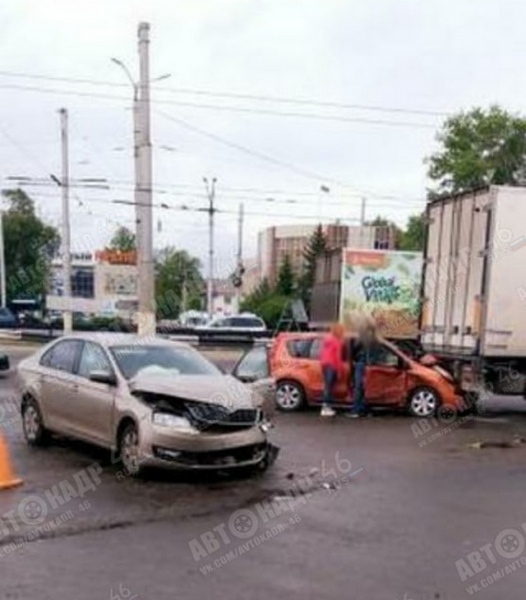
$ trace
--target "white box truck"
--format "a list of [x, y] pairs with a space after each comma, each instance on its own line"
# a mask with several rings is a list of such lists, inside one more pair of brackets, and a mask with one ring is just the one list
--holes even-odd
[[524, 394], [526, 370], [526, 188], [516, 187], [492, 186], [431, 201], [427, 207], [427, 227], [422, 284], [421, 343], [425, 351], [432, 353], [449, 366], [458, 379], [463, 390], [475, 393], [483, 387], [501, 394]]

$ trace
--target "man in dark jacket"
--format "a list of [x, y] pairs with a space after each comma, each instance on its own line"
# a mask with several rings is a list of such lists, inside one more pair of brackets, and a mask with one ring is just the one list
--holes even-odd
[[352, 375], [352, 382], [351, 386], [352, 392], [353, 408], [349, 416], [356, 418], [367, 415], [369, 411], [366, 406], [365, 391], [365, 378], [366, 368], [371, 356], [374, 351], [375, 341], [374, 332], [369, 326], [360, 330], [357, 335], [349, 339], [346, 350], [347, 360], [349, 361], [350, 371]]

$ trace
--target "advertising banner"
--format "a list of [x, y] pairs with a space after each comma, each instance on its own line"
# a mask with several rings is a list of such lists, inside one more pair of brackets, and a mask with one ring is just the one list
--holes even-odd
[[420, 292], [423, 258], [420, 252], [408, 252], [343, 249], [340, 307], [340, 313], [345, 324], [350, 328], [350, 312], [363, 311], [373, 316], [382, 335], [391, 338], [411, 338], [417, 336], [420, 307]]

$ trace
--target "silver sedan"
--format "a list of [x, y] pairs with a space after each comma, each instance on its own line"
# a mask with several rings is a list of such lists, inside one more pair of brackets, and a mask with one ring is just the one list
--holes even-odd
[[49, 344], [19, 364], [17, 371], [24, 433], [29, 445], [43, 445], [55, 433], [83, 440], [111, 450], [119, 456], [127, 473], [137, 475], [147, 466], [157, 466], [191, 470], [246, 468], [266, 468], [276, 454], [275, 448], [268, 442], [267, 433], [269, 426], [264, 409], [265, 396], [232, 376], [224, 374], [191, 346], [155, 337], [143, 338], [127, 334], [88, 333], [63, 337]]

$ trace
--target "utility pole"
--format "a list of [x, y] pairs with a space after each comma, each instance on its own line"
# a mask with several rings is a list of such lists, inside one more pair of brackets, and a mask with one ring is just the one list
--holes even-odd
[[138, 36], [140, 71], [140, 77], [137, 102], [134, 101], [136, 158], [136, 192], [135, 196], [137, 209], [138, 281], [138, 304], [139, 320], [138, 329], [140, 335], [154, 335], [156, 331], [154, 287], [152, 198], [152, 155], [150, 125], [150, 88], [149, 65], [149, 23], [141, 22], [138, 29]]
[[186, 273], [185, 275], [182, 284], [182, 290], [181, 309], [181, 313], [187, 312], [186, 311], [188, 294]]
[[63, 326], [65, 335], [72, 332], [72, 314], [71, 307], [72, 301], [71, 278], [71, 255], [70, 232], [69, 205], [69, 168], [68, 145], [68, 111], [63, 107], [59, 112], [60, 116], [61, 130], [62, 166], [61, 191], [62, 189], [62, 257], [64, 284], [64, 294], [66, 305], [66, 309], [63, 314]]
[[4, 236], [3, 221], [3, 212], [4, 211], [0, 210], [0, 272], [0, 290], [1, 304], [2, 308], [6, 308], [6, 284], [5, 261]]
[[360, 228], [360, 246], [363, 250], [364, 244], [364, 238], [365, 232], [364, 230], [365, 226], [366, 204], [366, 199], [364, 196], [361, 201], [361, 205]]
[[207, 211], [209, 215], [209, 258], [207, 284], [207, 310], [210, 320], [213, 316], [213, 290], [214, 268], [214, 215], [216, 211], [214, 204], [215, 198], [215, 190], [216, 178], [212, 178], [211, 185], [205, 176], [203, 179], [205, 186], [209, 204]]
[[243, 263], [243, 235], [244, 213], [244, 205], [242, 202], [239, 206], [238, 229], [238, 239], [237, 260], [236, 275], [239, 279], [238, 285], [236, 285], [236, 296], [237, 312], [240, 312], [242, 276], [244, 272]]

